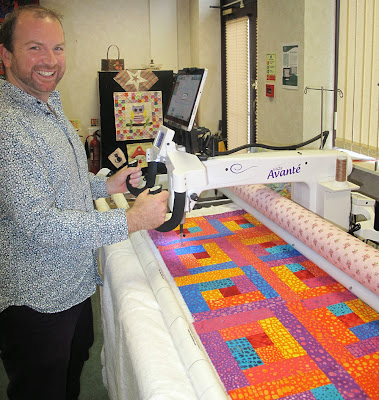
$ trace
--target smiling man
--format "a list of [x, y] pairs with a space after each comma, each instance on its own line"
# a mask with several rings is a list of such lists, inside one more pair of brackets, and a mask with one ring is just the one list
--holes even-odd
[[93, 209], [93, 199], [126, 191], [125, 179], [129, 176], [132, 186], [139, 185], [141, 169], [125, 167], [109, 178], [102, 178], [89, 173], [84, 148], [75, 130], [64, 114], [59, 94], [55, 89], [65, 72], [65, 38], [59, 14], [36, 4], [17, 9], [5, 18], [0, 30], [0, 55], [5, 66], [6, 80], [0, 80], [0, 355], [9, 378], [7, 393], [10, 400], [73, 400], [79, 397], [81, 371], [93, 341], [91, 297], [102, 282], [97, 270], [97, 249], [102, 246], [125, 240], [131, 232], [141, 229], [153, 229], [161, 225], [165, 219], [168, 193], [164, 191], [156, 195], [149, 195], [148, 190], [140, 194], [130, 210], [116, 209], [101, 213]]
[[59, 19], [55, 18], [58, 14], [53, 14], [49, 16], [39, 13], [23, 12], [18, 16], [12, 40], [8, 43], [3, 43], [4, 48], [1, 54], [6, 68], [7, 80], [27, 93], [47, 103], [50, 94], [55, 88], [63, 76], [65, 71], [65, 60], [64, 37], [63, 29]]

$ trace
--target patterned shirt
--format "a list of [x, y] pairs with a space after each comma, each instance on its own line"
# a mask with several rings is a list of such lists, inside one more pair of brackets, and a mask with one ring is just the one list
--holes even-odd
[[40, 312], [52, 313], [65, 310], [83, 301], [95, 292], [97, 284], [101, 284], [101, 279], [97, 271], [97, 248], [127, 239], [128, 234], [125, 210], [115, 209], [101, 213], [93, 209], [93, 199], [107, 196], [105, 185], [106, 179], [89, 174], [84, 148], [75, 130], [64, 115], [58, 91], [54, 91], [49, 98], [48, 105], [4, 80], [0, 80], [0, 288], [0, 312], [11, 305], [26, 305]]

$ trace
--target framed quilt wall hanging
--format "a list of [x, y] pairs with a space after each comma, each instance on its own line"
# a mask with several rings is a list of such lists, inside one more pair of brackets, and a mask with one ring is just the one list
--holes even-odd
[[[138, 160], [141, 166], [144, 147], [150, 147], [156, 135], [156, 128], [159, 124], [159, 118], [163, 121], [173, 86], [173, 70], [159, 70], [153, 71], [154, 77], [142, 70], [134, 71], [125, 70], [120, 72], [111, 71], [107, 72], [102, 71], [98, 73], [99, 81], [101, 136], [101, 164], [103, 168], [108, 168], [114, 171], [122, 167], [122, 165], [115, 166], [108, 157], [116, 151], [119, 156], [119, 150], [124, 154], [127, 162], [131, 161], [132, 156], [138, 153]], [[137, 96], [131, 97], [130, 93], [142, 93], [144, 92], [151, 93], [160, 92], [160, 99], [154, 100], [159, 94], [155, 95], [149, 94], [145, 98]], [[116, 93], [122, 93], [118, 100], [125, 98], [125, 110], [121, 104], [117, 103], [118, 113], [115, 109], [115, 101]], [[121, 123], [117, 118], [121, 118], [126, 126], [125, 132], [116, 133], [117, 125]], [[132, 107], [139, 104], [145, 106], [141, 113], [136, 107], [134, 111]], [[137, 149], [134, 144], [140, 145], [142, 149]], [[161, 107], [161, 112], [156, 108]], [[126, 114], [129, 109], [129, 115]]]
[[135, 140], [154, 139], [157, 133], [159, 126], [163, 123], [162, 94], [160, 91], [143, 91], [139, 92], [114, 92], [114, 104], [116, 137], [116, 141]]

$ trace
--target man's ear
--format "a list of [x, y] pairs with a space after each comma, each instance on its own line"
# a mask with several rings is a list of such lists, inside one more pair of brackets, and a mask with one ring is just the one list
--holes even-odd
[[11, 61], [11, 53], [5, 48], [3, 44], [0, 44], [0, 56], [5, 67], [8, 68], [10, 67]]

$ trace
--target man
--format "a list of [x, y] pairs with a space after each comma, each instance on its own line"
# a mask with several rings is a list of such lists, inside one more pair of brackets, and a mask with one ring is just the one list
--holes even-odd
[[59, 95], [55, 88], [65, 72], [65, 41], [59, 14], [37, 5], [17, 9], [5, 19], [0, 31], [0, 53], [6, 72], [6, 81], [0, 81], [0, 331], [0, 354], [10, 381], [7, 392], [10, 399], [33, 399], [44, 400], [77, 399], [80, 391], [80, 374], [93, 340], [92, 315], [90, 297], [101, 282], [96, 263], [96, 249], [127, 238], [130, 233], [142, 229], [153, 229], [164, 223], [168, 192], [150, 195], [145, 191], [137, 198], [133, 207], [127, 211], [120, 209], [100, 213], [93, 209], [93, 199], [126, 191], [125, 182], [128, 175], [133, 186], [138, 185], [141, 173], [139, 168], [124, 168], [108, 179], [88, 174], [85, 152], [76, 132], [64, 115]]

